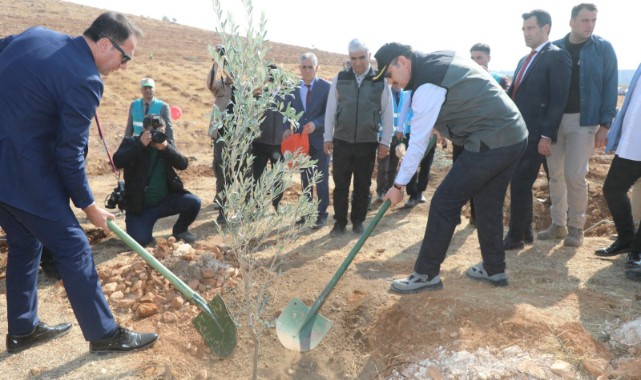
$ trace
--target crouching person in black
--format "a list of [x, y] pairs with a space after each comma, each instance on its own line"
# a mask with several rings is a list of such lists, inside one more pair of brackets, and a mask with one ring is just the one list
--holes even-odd
[[144, 246], [154, 242], [152, 234], [154, 224], [158, 219], [178, 214], [178, 219], [173, 227], [172, 235], [177, 239], [190, 243], [195, 242], [195, 235], [189, 232], [188, 228], [196, 218], [201, 206], [201, 201], [197, 196], [185, 190], [181, 181], [174, 169], [183, 170], [188, 167], [188, 160], [176, 149], [174, 141], [166, 139], [164, 122], [160, 115], [150, 114], [143, 119], [143, 131], [140, 136], [125, 137], [113, 158], [116, 166], [124, 169], [126, 212], [126, 228], [129, 235], [140, 244]]

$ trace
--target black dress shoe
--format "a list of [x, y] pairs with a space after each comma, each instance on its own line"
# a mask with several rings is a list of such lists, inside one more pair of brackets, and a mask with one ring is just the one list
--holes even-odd
[[311, 228], [315, 229], [319, 229], [323, 227], [327, 224], [327, 218], [319, 217], [316, 222], [314, 226]]
[[69, 323], [64, 323], [53, 326], [49, 326], [42, 322], [38, 322], [40, 323], [35, 327], [33, 331], [25, 335], [11, 335], [7, 334], [6, 339], [7, 353], [17, 353], [39, 344], [43, 343], [63, 335], [68, 332], [72, 325]]
[[630, 251], [627, 256], [625, 266], [626, 269], [632, 269], [641, 268], [641, 252], [636, 252]]
[[529, 244], [533, 243], [534, 239], [533, 232], [531, 229], [526, 231], [524, 235], [524, 240], [523, 238], [524, 243]]
[[520, 249], [524, 248], [524, 242], [516, 239], [511, 236], [509, 234], [504, 238], [503, 243], [503, 245], [505, 250], [513, 250]]
[[358, 222], [360, 223], [354, 223], [353, 226], [353, 232], [357, 234], [360, 234], [364, 232], [364, 228], [362, 223]]
[[595, 255], [602, 257], [608, 257], [617, 255], [628, 251], [630, 247], [630, 241], [623, 241], [618, 239], [608, 247], [595, 250]]
[[336, 237], [344, 234], [346, 230], [346, 226], [345, 225], [341, 225], [337, 223], [335, 223], [334, 226], [330, 232], [330, 236], [332, 237]]
[[119, 325], [112, 337], [93, 341], [90, 342], [90, 353], [104, 353], [125, 352], [144, 349], [153, 345], [158, 338], [158, 335], [154, 333], [137, 333], [124, 328]]

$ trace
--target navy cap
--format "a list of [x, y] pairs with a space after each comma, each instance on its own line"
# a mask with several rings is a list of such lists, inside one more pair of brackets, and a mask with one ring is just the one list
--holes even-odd
[[387, 70], [390, 64], [393, 60], [399, 56], [404, 55], [412, 52], [411, 46], [402, 44], [397, 42], [385, 43], [377, 52], [376, 52], [374, 56], [378, 64], [379, 69], [379, 73], [373, 78], [373, 81], [376, 82], [383, 80], [385, 78]]

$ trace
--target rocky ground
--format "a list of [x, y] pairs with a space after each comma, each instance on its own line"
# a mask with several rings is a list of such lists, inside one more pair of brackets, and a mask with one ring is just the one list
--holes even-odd
[[[556, 241], [538, 241], [522, 250], [507, 253], [510, 286], [498, 289], [465, 277], [465, 269], [481, 260], [476, 232], [468, 223], [469, 208], [465, 207], [441, 273], [445, 287], [439, 291], [402, 296], [388, 292], [390, 280], [410, 273], [424, 232], [431, 194], [450, 167], [451, 151], [439, 149], [426, 196], [429, 201], [412, 209], [395, 208], [387, 212], [319, 312], [335, 324], [316, 349], [302, 354], [284, 349], [271, 326], [263, 337], [258, 378], [271, 379], [641, 379], [641, 285], [623, 278], [624, 256], [605, 259], [594, 256], [594, 249], [610, 244], [614, 229], [600, 189], [612, 157], [599, 152], [593, 157], [589, 176], [590, 198], [585, 242], [581, 248], [569, 248]], [[68, 336], [13, 356], [0, 349], [0, 377], [15, 379], [232, 379], [249, 378], [254, 345], [245, 325], [239, 325], [239, 341], [233, 355], [223, 359], [212, 353], [190, 323], [199, 311], [114, 235], [106, 235], [86, 223], [81, 212], [78, 216], [90, 239], [103, 287], [118, 322], [135, 330], [159, 332], [161, 338], [152, 349], [128, 355], [91, 356], [68, 303], [62, 282], [41, 278], [39, 285], [39, 316], [48, 323], [75, 322]], [[192, 230], [199, 238], [193, 246], [169, 239], [174, 218], [161, 219], [154, 231], [159, 245], [149, 251], [208, 301], [220, 293], [233, 311], [237, 311], [244, 287], [237, 260], [214, 225], [213, 190], [210, 143], [206, 133], [212, 97], [203, 84], [210, 64], [206, 46], [218, 42], [214, 33], [134, 16], [146, 34], [129, 69], [105, 79], [105, 94], [98, 113], [111, 153], [116, 149], [122, 137], [129, 102], [139, 95], [138, 84], [141, 77], [155, 77], [158, 97], [182, 108], [184, 116], [176, 122], [175, 134], [179, 149], [190, 158], [190, 168], [181, 174], [187, 188], [203, 199], [203, 208]], [[266, 315], [273, 321], [294, 297], [310, 305], [331, 278], [359, 237], [350, 232], [342, 237], [329, 238], [329, 227], [309, 232], [283, 248], [291, 257], [271, 290]], [[39, 24], [77, 35], [101, 11], [59, 1], [34, 0], [26, 2], [0, 1], [0, 36]], [[96, 129], [92, 127], [88, 169], [91, 185], [99, 204], [117, 184]], [[535, 229], [540, 230], [549, 224], [549, 210], [541, 201], [547, 197], [547, 185], [542, 173], [535, 184]], [[301, 48], [274, 43], [269, 57], [294, 71]], [[0, 326], [6, 326], [5, 282], [6, 244], [0, 231]], [[345, 56], [318, 52], [324, 78], [337, 73]], [[297, 187], [289, 189], [284, 201], [290, 202], [301, 194]], [[255, 252], [268, 257], [269, 245]], [[116, 222], [124, 228], [124, 218], [120, 214]], [[374, 217], [373, 209], [366, 222]]]

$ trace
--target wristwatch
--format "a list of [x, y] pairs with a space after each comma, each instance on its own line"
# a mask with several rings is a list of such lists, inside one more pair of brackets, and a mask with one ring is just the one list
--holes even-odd
[[606, 129], [610, 129], [610, 126], [612, 126], [608, 123], [600, 123], [600, 127], [602, 127]]

